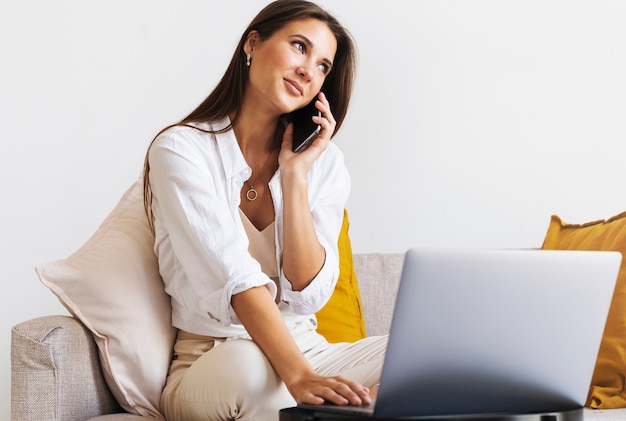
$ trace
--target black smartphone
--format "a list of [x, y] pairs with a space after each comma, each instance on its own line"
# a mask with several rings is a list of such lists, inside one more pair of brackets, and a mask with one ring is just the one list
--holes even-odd
[[321, 117], [321, 112], [314, 106], [318, 98], [317, 94], [312, 101], [304, 107], [295, 111], [291, 114], [293, 125], [293, 139], [292, 148], [293, 152], [299, 152], [307, 148], [312, 141], [317, 137], [321, 129], [320, 125], [313, 122], [312, 117], [316, 115]]

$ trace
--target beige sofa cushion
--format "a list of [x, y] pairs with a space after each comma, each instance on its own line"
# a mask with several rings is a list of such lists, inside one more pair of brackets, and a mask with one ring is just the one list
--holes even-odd
[[163, 419], [159, 409], [160, 394], [168, 372], [176, 330], [171, 326], [171, 310], [169, 298], [165, 292], [158, 269], [157, 259], [153, 251], [154, 237], [149, 227], [143, 206], [143, 185], [140, 177], [127, 191], [93, 236], [75, 253], [66, 259], [38, 265], [36, 269], [39, 278], [59, 299], [69, 311], [79, 319], [92, 333], [98, 348], [104, 376], [109, 387], [117, 400], [126, 411], [155, 419]]
[[355, 254], [353, 257], [355, 270], [357, 275], [364, 312], [365, 323], [368, 336], [383, 335], [389, 332], [396, 295], [399, 285], [404, 259], [404, 253], [392, 253], [388, 254]]

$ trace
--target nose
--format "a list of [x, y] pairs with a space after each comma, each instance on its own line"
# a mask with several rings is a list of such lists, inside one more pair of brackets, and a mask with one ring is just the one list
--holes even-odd
[[305, 80], [311, 80], [313, 76], [314, 72], [314, 65], [310, 60], [306, 60], [301, 63], [301, 64], [297, 69], [297, 74], [303, 78]]

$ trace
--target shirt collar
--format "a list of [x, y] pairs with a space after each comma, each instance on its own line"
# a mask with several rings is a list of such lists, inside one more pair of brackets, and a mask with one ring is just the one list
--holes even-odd
[[[215, 136], [218, 148], [223, 165], [226, 177], [231, 178], [242, 173], [249, 175], [250, 169], [243, 155], [239, 146], [232, 127], [229, 130], [223, 133], [216, 133]], [[230, 119], [228, 117], [215, 122], [211, 125], [213, 130], [217, 131], [230, 125]]]

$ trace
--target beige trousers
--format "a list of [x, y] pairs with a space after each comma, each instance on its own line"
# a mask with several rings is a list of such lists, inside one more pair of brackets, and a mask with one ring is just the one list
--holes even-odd
[[[246, 339], [236, 339], [228, 340], [195, 335], [180, 331], [173, 350], [175, 355], [161, 399], [161, 408], [168, 421], [221, 420], [244, 420], [267, 421], [278, 420], [280, 408], [295, 406], [295, 401], [261, 350], [253, 341]], [[371, 388], [379, 382], [380, 375], [387, 343], [387, 336], [369, 337], [354, 343], [329, 344], [315, 329], [315, 320], [307, 320], [294, 327], [292, 333], [300, 349], [319, 375], [341, 375]]]

